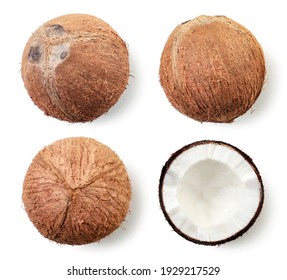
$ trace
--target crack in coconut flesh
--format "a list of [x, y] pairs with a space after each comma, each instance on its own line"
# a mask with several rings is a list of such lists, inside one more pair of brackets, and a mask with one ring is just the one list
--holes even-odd
[[128, 51], [125, 43], [111, 26], [95, 16], [83, 14], [70, 14], [58, 17], [47, 22], [41, 26], [32, 34], [25, 47], [22, 58], [22, 66], [21, 71], [24, 84], [30, 96], [35, 104], [48, 115], [69, 122], [84, 122], [91, 121], [105, 113], [116, 103], [126, 88], [129, 76], [129, 70]]
[[35, 157], [28, 169], [24, 181], [22, 198], [25, 209], [32, 223], [44, 237], [61, 244], [80, 245], [98, 241], [115, 231], [123, 222], [128, 211], [131, 197], [131, 184], [125, 166], [118, 156], [107, 146], [91, 138], [74, 137], [59, 140], [42, 149]]
[[199, 141], [184, 147], [172, 155], [163, 168], [160, 180], [159, 193], [161, 207], [166, 218], [169, 223], [176, 232], [188, 240], [198, 244], [211, 245], [218, 245], [232, 240], [240, 236], [248, 230], [253, 224], [257, 218], [262, 208], [264, 196], [263, 184], [259, 172], [250, 157], [235, 147], [223, 142], [215, 141]]
[[224, 16], [200, 16], [176, 27], [169, 37], [162, 52], [160, 64], [160, 82], [170, 103], [180, 112], [200, 122], [230, 122], [250, 109], [258, 97], [262, 89], [265, 77], [265, 62], [262, 48], [251, 32], [236, 22]]

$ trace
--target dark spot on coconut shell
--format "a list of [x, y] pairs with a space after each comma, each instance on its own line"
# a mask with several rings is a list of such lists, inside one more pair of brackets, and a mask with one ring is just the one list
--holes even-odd
[[40, 46], [31, 46], [28, 56], [29, 61], [32, 63], [38, 63], [40, 61], [41, 55], [41, 51]]
[[48, 26], [46, 29], [46, 33], [48, 37], [62, 36], [65, 32], [64, 28], [62, 28], [64, 27], [58, 24], [56, 24], [54, 25]]
[[66, 58], [68, 54], [68, 52], [67, 51], [63, 51], [60, 55], [60, 57], [62, 60]]

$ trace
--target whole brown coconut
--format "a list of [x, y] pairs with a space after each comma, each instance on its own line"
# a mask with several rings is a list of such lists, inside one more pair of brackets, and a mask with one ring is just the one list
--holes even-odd
[[113, 29], [107, 23], [96, 17], [84, 14], [68, 14], [51, 20], [42, 25], [32, 34], [25, 47], [22, 59], [22, 77], [26, 88], [34, 103], [48, 115], [58, 119], [73, 122], [84, 122], [93, 120], [109, 110], [118, 100], [126, 88], [129, 76], [128, 50], [125, 43]]
[[250, 31], [236, 22], [224, 16], [200, 16], [176, 27], [169, 37], [162, 53], [160, 67], [160, 81], [168, 99], [177, 110], [190, 117], [201, 122], [230, 122], [247, 111], [254, 103], [261, 91], [265, 77], [265, 63], [262, 48]]
[[61, 244], [80, 245], [98, 241], [111, 233], [121, 225], [129, 209], [129, 204], [131, 197], [131, 187], [129, 178], [124, 165], [117, 155], [108, 147], [93, 139], [80, 137], [62, 139], [42, 149], [33, 160], [28, 170], [24, 180], [22, 197], [25, 209], [31, 221], [42, 235], [47, 238]]

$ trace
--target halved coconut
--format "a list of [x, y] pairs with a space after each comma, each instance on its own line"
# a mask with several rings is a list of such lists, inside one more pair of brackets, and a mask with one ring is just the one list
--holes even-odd
[[237, 148], [229, 144], [223, 142], [206, 140], [190, 144], [182, 148], [173, 154], [163, 167], [160, 179], [159, 192], [160, 204], [166, 219], [174, 230], [183, 237], [195, 243], [207, 245], [218, 245], [235, 239], [243, 234], [253, 225], [259, 214], [262, 208], [264, 197], [264, 190], [262, 180], [258, 170], [249, 156]]

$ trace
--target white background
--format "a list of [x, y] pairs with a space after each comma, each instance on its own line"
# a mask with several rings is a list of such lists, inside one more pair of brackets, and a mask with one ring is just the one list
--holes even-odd
[[[0, 158], [1, 162], [0, 229], [1, 254], [0, 279], [94, 279], [121, 279], [121, 277], [67, 276], [67, 269], [73, 266], [80, 268], [87, 266], [95, 268], [117, 267], [138, 268], [149, 268], [159, 271], [148, 277], [129, 276], [124, 279], [256, 279], [263, 278], [284, 279], [286, 260], [284, 254], [286, 250], [287, 213], [286, 158], [286, 106], [287, 102], [286, 85], [286, 27], [284, 1], [236, 1], [156, 0], [152, 1], [72, 0], [50, 1], [28, 0], [22, 1], [10, 0], [0, 2], [0, 24], [1, 32], [0, 55], [1, 133]], [[123, 227], [99, 243], [82, 246], [59, 245], [42, 237], [29, 220], [23, 208], [21, 199], [23, 179], [31, 160], [40, 149], [54, 141], [69, 136], [86, 136], [95, 138], [109, 146], [121, 157], [127, 167], [133, 187], [131, 208]], [[131, 76], [128, 88], [117, 104], [106, 114], [93, 122], [84, 124], [71, 124], [47, 117], [32, 103], [24, 87], [20, 73], [22, 52], [26, 42], [33, 31], [47, 20], [67, 13], [87, 13], [100, 17], [111, 25], [129, 45]], [[261, 95], [251, 110], [231, 124], [199, 123], [180, 114], [169, 104], [159, 83], [158, 71], [161, 52], [168, 36], [175, 26], [202, 14], [211, 15], [225, 15], [242, 24], [254, 34], [264, 49], [267, 67], [267, 79]], [[221, 140], [233, 144], [253, 158], [263, 178], [266, 197], [262, 213], [252, 228], [243, 237], [219, 247], [208, 247], [188, 242], [173, 231], [163, 217], [158, 200], [158, 182], [162, 166], [173, 152], [189, 143], [205, 139]], [[221, 270], [219, 277], [160, 276], [161, 266], [219, 266]]]

